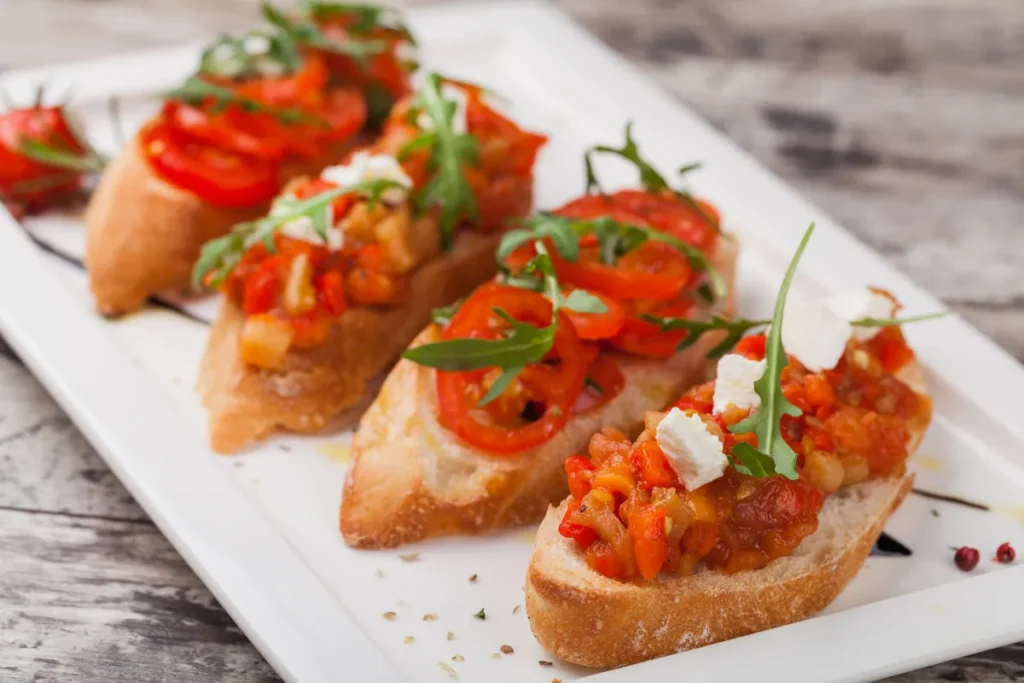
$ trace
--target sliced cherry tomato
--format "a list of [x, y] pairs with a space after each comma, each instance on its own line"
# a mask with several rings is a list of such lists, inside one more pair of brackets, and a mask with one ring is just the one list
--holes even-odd
[[[436, 381], [441, 422], [464, 440], [488, 452], [501, 455], [520, 453], [547, 441], [562, 428], [569, 418], [571, 407], [583, 385], [586, 370], [581, 343], [565, 313], [559, 313], [559, 322], [552, 349], [543, 362], [527, 365], [512, 384], [528, 396], [532, 414], [510, 424], [495, 421], [487, 409], [476, 406], [486, 389], [482, 381], [489, 371], [448, 372], [438, 371]], [[496, 308], [522, 322], [543, 326], [551, 324], [552, 304], [542, 295], [528, 290], [492, 283], [477, 290], [466, 300], [444, 331], [443, 339], [470, 338], [498, 339], [510, 325], [494, 312]]]
[[81, 186], [84, 174], [79, 172], [48, 165], [30, 158], [19, 150], [25, 140], [38, 141], [72, 155], [85, 154], [85, 148], [67, 121], [64, 111], [58, 107], [33, 107], [24, 109], [12, 110], [0, 115], [0, 199], [8, 198], [13, 207], [23, 207], [26, 211], [42, 209], [51, 201], [72, 192]]
[[[566, 314], [572, 322], [580, 339], [587, 340], [598, 340], [612, 337], [621, 330], [625, 322], [625, 311], [623, 306], [609, 296], [595, 292], [590, 292], [590, 294], [600, 300], [605, 306], [607, 310], [603, 313], [589, 313], [566, 309]], [[565, 296], [570, 296], [572, 289], [564, 291]]]
[[530, 177], [539, 150], [549, 139], [545, 136], [523, 130], [515, 123], [487, 105], [482, 90], [464, 84], [458, 84], [469, 92], [466, 110], [467, 130], [480, 140], [502, 140], [507, 148], [501, 156], [500, 164], [502, 169], [506, 169], [513, 174], [522, 177]]
[[679, 344], [686, 336], [686, 330], [662, 332], [659, 326], [640, 317], [644, 313], [660, 317], [686, 317], [693, 308], [693, 300], [683, 295], [671, 301], [653, 303], [637, 302], [629, 306], [625, 323], [620, 333], [610, 340], [612, 347], [637, 355], [659, 358], [667, 358], [674, 354]]
[[319, 306], [329, 314], [335, 316], [340, 316], [346, 309], [344, 276], [340, 272], [332, 271], [315, 276], [315, 286]]
[[146, 159], [156, 172], [173, 184], [195, 194], [211, 204], [232, 207], [254, 206], [269, 202], [276, 194], [279, 188], [276, 166], [272, 163], [251, 158], [245, 158], [233, 153], [185, 138], [166, 125], [155, 123], [143, 130], [141, 139]]
[[574, 405], [572, 411], [574, 415], [582, 414], [596, 409], [606, 404], [618, 395], [622, 390], [625, 384], [625, 378], [615, 359], [608, 354], [602, 352], [593, 361], [588, 364], [585, 384]]
[[591, 291], [604, 293], [619, 299], [637, 299], [663, 301], [676, 297], [689, 282], [692, 272], [687, 260], [677, 249], [665, 243], [648, 240], [634, 250], [619, 258], [613, 266], [602, 263], [599, 247], [581, 247], [578, 258], [575, 262], [564, 261], [556, 251], [552, 251], [552, 259], [559, 277], [563, 282], [581, 287]]
[[643, 225], [673, 235], [690, 244], [704, 250], [710, 250], [716, 242], [718, 234], [708, 217], [717, 225], [720, 219], [714, 207], [700, 200], [695, 200], [699, 210], [692, 204], [669, 193], [659, 194], [638, 190], [624, 190], [608, 195], [587, 195], [571, 202], [556, 211], [560, 215], [583, 219], [607, 216], [620, 222]]

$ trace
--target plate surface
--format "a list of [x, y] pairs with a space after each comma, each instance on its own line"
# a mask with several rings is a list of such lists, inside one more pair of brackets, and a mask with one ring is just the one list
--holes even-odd
[[[277, 437], [240, 457], [217, 457], [206, 446], [205, 416], [192, 389], [215, 299], [187, 305], [195, 319], [156, 306], [117, 323], [95, 317], [81, 268], [39, 250], [15, 222], [0, 214], [0, 329], [254, 643], [286, 680], [303, 682], [445, 680], [447, 665], [466, 681], [634, 680], [737, 679], [756, 661], [759, 681], [839, 682], [873, 679], [1024, 638], [1024, 567], [1004, 568], [986, 561], [969, 577], [952, 567], [950, 545], [971, 544], [987, 552], [1008, 539], [1024, 547], [1024, 430], [1017, 388], [1024, 384], [1024, 371], [1012, 358], [956, 317], [907, 329], [935, 392], [936, 418], [920, 453], [912, 461], [921, 488], [985, 502], [993, 510], [983, 512], [912, 495], [892, 519], [887, 531], [915, 551], [912, 557], [872, 557], [856, 580], [822, 615], [805, 622], [617, 671], [595, 672], [553, 663], [529, 632], [521, 591], [535, 530], [526, 528], [479, 539], [442, 539], [391, 552], [358, 552], [344, 546], [336, 525], [350, 432], [319, 438]], [[749, 316], [766, 313], [791, 251], [810, 220], [819, 225], [794, 287], [811, 294], [871, 283], [891, 289], [914, 314], [941, 306], [697, 117], [664, 94], [561, 14], [542, 4], [522, 2], [446, 6], [411, 12], [409, 19], [423, 46], [422, 62], [431, 69], [489, 85], [512, 103], [512, 115], [551, 136], [537, 172], [537, 207], [552, 207], [583, 191], [581, 151], [591, 143], [620, 141], [624, 122], [632, 117], [642, 149], [665, 172], [696, 159], [705, 165], [693, 178], [694, 191], [715, 203], [743, 244], [739, 281], [740, 311]], [[40, 81], [76, 88], [75, 111], [102, 151], [115, 152], [117, 139], [107, 115], [107, 97], [119, 96], [126, 130], [132, 131], [157, 107], [159, 91], [174, 85], [194, 68], [199, 46], [188, 47], [5, 75], [5, 87], [18, 101]], [[84, 249], [78, 216], [47, 216], [26, 225], [33, 237], [74, 261]], [[634, 183], [632, 169], [611, 163], [600, 169], [608, 187]], [[473, 617], [483, 607], [487, 620]]]

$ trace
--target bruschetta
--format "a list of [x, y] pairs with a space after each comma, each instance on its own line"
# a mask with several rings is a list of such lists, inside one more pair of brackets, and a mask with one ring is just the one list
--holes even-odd
[[85, 214], [87, 235], [86, 256], [90, 285], [99, 312], [112, 317], [138, 309], [149, 296], [166, 291], [182, 292], [189, 289], [189, 276], [203, 243], [226, 233], [234, 224], [266, 214], [272, 200], [291, 178], [318, 171], [336, 161], [362, 139], [372, 110], [384, 109], [409, 92], [408, 71], [396, 53], [411, 39], [401, 24], [353, 6], [343, 11], [332, 11], [329, 3], [308, 3], [304, 14], [292, 21], [266, 4], [267, 26], [240, 38], [224, 36], [204, 52], [197, 73], [181, 86], [169, 92], [159, 113], [145, 124], [103, 174]]
[[210, 443], [218, 452], [231, 452], [276, 429], [305, 433], [321, 431], [338, 414], [364, 397], [366, 382], [386, 369], [430, 319], [432, 309], [454, 300], [495, 274], [493, 255], [507, 221], [528, 215], [532, 205], [534, 160], [546, 137], [523, 130], [488, 105], [482, 89], [431, 74], [418, 92], [397, 106], [377, 143], [352, 155], [345, 163], [325, 169], [318, 177], [295, 182], [276, 202], [267, 218], [238, 226], [231, 234], [206, 246], [196, 268], [197, 280], [220, 287], [226, 296], [211, 333], [197, 384], [209, 414]]
[[[348, 545], [364, 548], [390, 547], [442, 534], [484, 532], [498, 527], [539, 521], [550, 503], [565, 495], [564, 460], [584, 446], [591, 433], [605, 423], [627, 431], [641, 427], [643, 411], [662, 408], [683, 389], [707, 378], [705, 354], [717, 340], [712, 334], [685, 351], [677, 351], [686, 332], [663, 332], [644, 315], [690, 314], [701, 321], [732, 310], [731, 286], [736, 255], [736, 242], [716, 232], [718, 217], [711, 206], [671, 190], [662, 181], [642, 189], [586, 195], [551, 213], [532, 218], [528, 228], [510, 233], [498, 253], [505, 272], [469, 296], [457, 309], [439, 312], [446, 320], [427, 326], [389, 376], [355, 433], [340, 513], [340, 529]], [[701, 297], [713, 282], [718, 295], [712, 303]]]
[[[526, 581], [526, 604], [532, 630], [545, 649], [567, 662], [594, 667], [616, 667], [771, 628], [808, 617], [828, 605], [858, 572], [887, 520], [910, 489], [913, 479], [905, 464], [922, 439], [930, 419], [931, 403], [919, 367], [894, 318], [896, 302], [882, 291], [864, 289], [822, 302], [795, 299], [777, 306], [768, 334], [749, 335], [718, 362], [716, 380], [687, 391], [669, 411], [647, 413], [644, 431], [636, 441], [609, 427], [594, 435], [585, 454], [565, 462], [571, 496], [548, 513], [539, 530]], [[792, 268], [778, 300], [784, 303]]]

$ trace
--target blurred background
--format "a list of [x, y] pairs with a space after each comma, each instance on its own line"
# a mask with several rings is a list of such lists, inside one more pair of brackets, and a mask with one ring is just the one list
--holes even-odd
[[[555, 0], [560, 7], [689, 106], [699, 112], [824, 210], [1020, 359], [1024, 359], [1024, 53], [1024, 0]], [[36, 666], [50, 673], [36, 680], [271, 682], [279, 680], [61, 412], [16, 360], [4, 354], [0, 339], [0, 422], [36, 424], [33, 458], [15, 458], [11, 443], [0, 437], [0, 510], [26, 506], [57, 518], [51, 526], [37, 520], [0, 531], [0, 604], [20, 604], [8, 621], [0, 614], [0, 665], [11, 655], [22, 672]], [[0, 0], [0, 70], [174, 44], [248, 27], [258, 20], [259, 0]], [[1024, 679], [1024, 646], [1017, 645], [898, 677], [901, 683], [932, 681], [999, 683]], [[32, 585], [5, 586], [5, 576], [34, 577]], [[432, 4], [392, 1], [397, 7]], [[132, 672], [116, 665], [132, 661]]]
[[[1016, 0], [853, 0], [835, 3], [806, 0], [554, 0], [556, 4], [721, 129], [916, 280], [985, 331], [1018, 358], [1024, 358], [1024, 278], [1016, 277], [1024, 266], [1024, 4]], [[259, 0], [0, 0], [0, 67], [17, 67], [167, 45], [248, 27], [258, 16]], [[389, 4], [406, 7], [432, 3], [398, 0]]]

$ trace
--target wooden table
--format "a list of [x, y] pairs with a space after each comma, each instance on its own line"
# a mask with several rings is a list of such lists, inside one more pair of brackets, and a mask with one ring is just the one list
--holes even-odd
[[[1018, 0], [850, 0], [846, 2], [722, 0], [562, 0], [558, 4], [689, 105], [696, 109], [915, 279], [1022, 360], [1024, 350], [1024, 152], [1024, 5]], [[250, 683], [279, 680], [52, 400], [0, 340], [0, 681], [148, 682], [181, 680]], [[0, 66], [12, 67], [168, 44], [250, 25], [258, 0], [0, 0]], [[953, 681], [992, 683], [1024, 679], [1024, 643], [895, 677], [898, 682]]]

